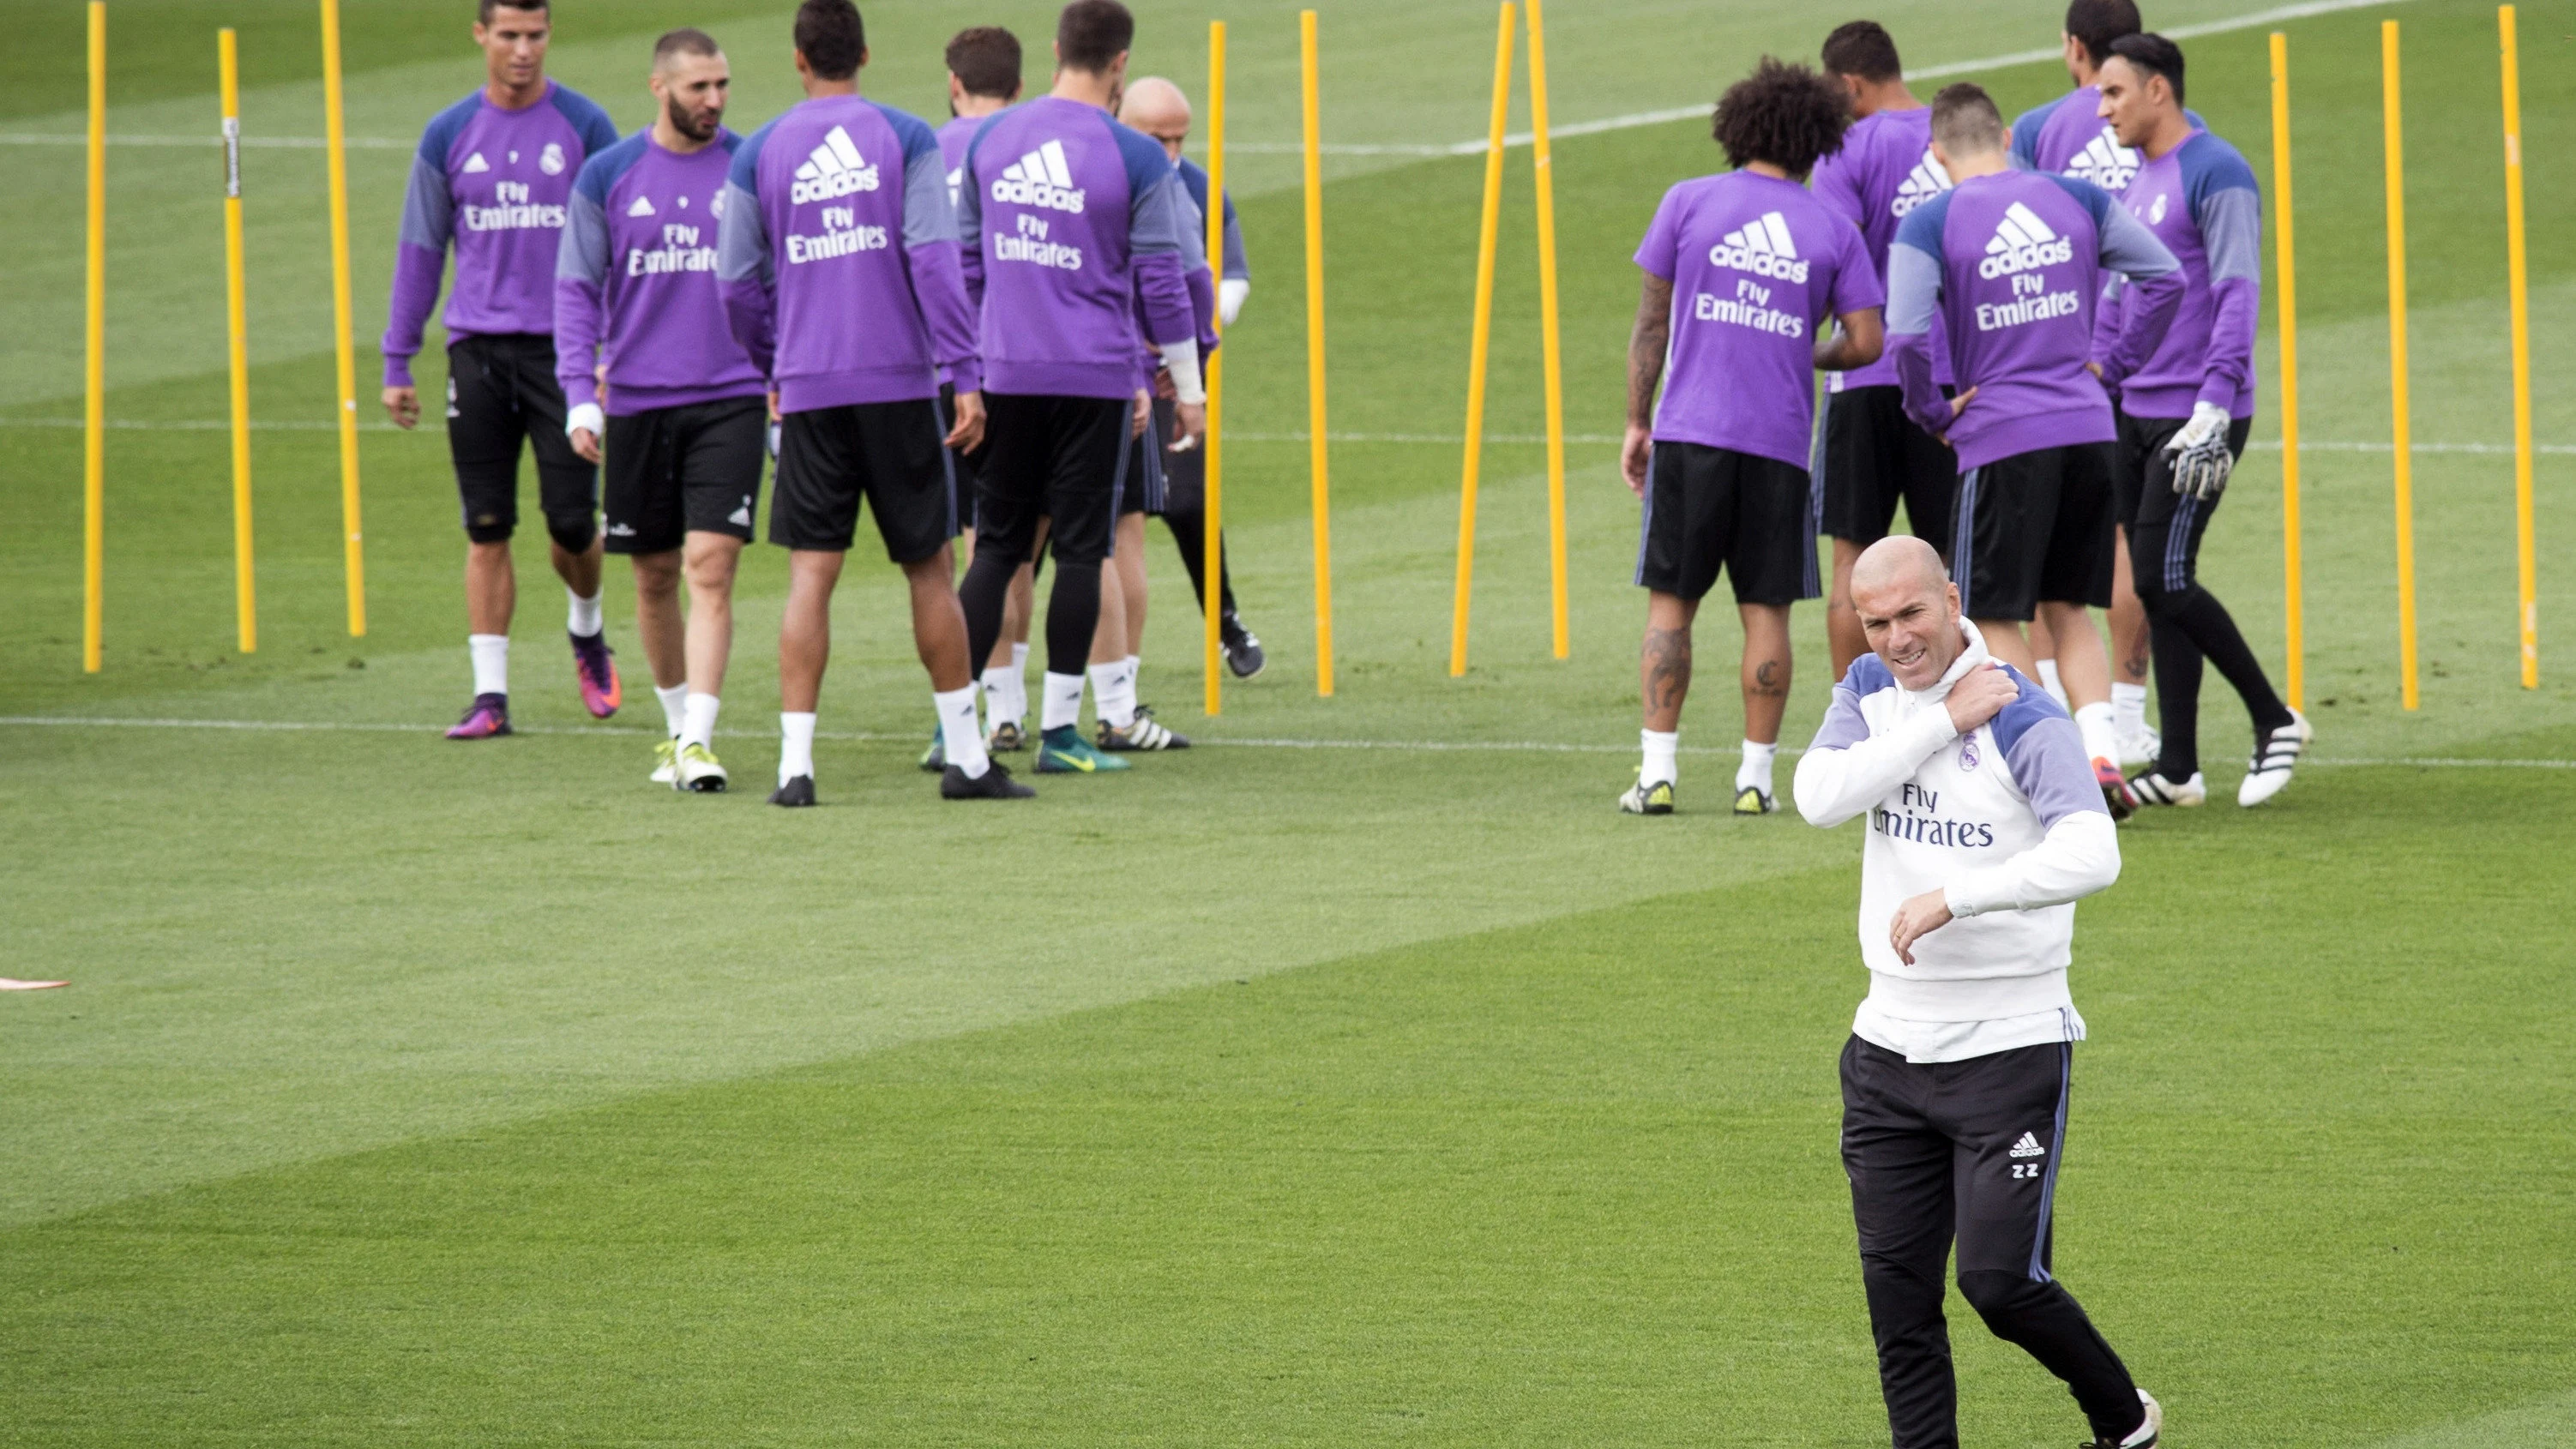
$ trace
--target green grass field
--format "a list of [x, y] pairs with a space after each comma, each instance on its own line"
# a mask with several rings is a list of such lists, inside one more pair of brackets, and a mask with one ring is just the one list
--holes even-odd
[[[1702, 121], [1632, 127], [1560, 142], [1575, 655], [1548, 658], [1541, 449], [1489, 447], [1471, 674], [1445, 674], [1479, 159], [1337, 153], [1328, 169], [1338, 697], [1315, 697], [1295, 160], [1266, 149], [1236, 158], [1257, 291], [1229, 346], [1229, 497], [1244, 606], [1276, 662], [1202, 720], [1185, 580], [1158, 538], [1145, 693], [1208, 746], [1006, 811], [943, 808], [909, 764], [928, 712], [890, 567], [855, 567], [839, 601], [816, 812], [654, 791], [631, 594], [613, 566], [608, 603], [636, 705], [594, 727], [568, 687], [550, 575], [526, 559], [513, 740], [468, 750], [436, 737], [466, 692], [452, 487], [439, 437], [365, 434], [370, 634], [343, 629], [320, 155], [290, 146], [249, 152], [262, 649], [233, 652], [225, 436], [221, 272], [211, 150], [139, 143], [113, 151], [108, 669], [79, 672], [79, 155], [79, 99], [77, 6], [0, 0], [29, 73], [0, 106], [0, 168], [29, 216], [0, 306], [0, 554], [20, 620], [0, 641], [0, 975], [76, 983], [0, 1004], [0, 1445], [643, 1444], [1884, 1444], [1836, 1142], [1833, 1061], [1857, 999], [1855, 835], [1720, 814], [1737, 721], [1730, 671], [1713, 662], [1688, 721], [1681, 816], [1616, 816], [1634, 742], [1634, 505], [1611, 468], [1636, 237], [1665, 185], [1718, 164]], [[2576, 1020], [2562, 923], [2576, 851], [2576, 709], [2565, 540], [2576, 536], [2576, 198], [2543, 160], [2576, 143], [2568, 16], [2524, 14], [2545, 685], [2517, 687], [2493, 11], [2476, 0], [2423, 0], [2293, 19], [2315, 767], [2271, 808], [2168, 814], [2127, 828], [2122, 883], [2083, 908], [2076, 991], [2087, 1016], [2058, 1266], [2170, 1413], [2173, 1445], [2422, 1449], [2576, 1445]], [[1599, 0], [1550, 12], [1560, 123], [1707, 100], [1764, 49], [1806, 57], [1837, 15]], [[241, 27], [254, 137], [320, 132], [309, 3], [114, 0], [117, 135], [209, 132], [213, 27]], [[1480, 131], [1493, 15], [1480, 3], [1325, 9], [1327, 133], [1346, 146], [1445, 145]], [[352, 152], [362, 345], [377, 332], [408, 137], [479, 77], [456, 4], [352, 4]], [[2381, 18], [2406, 38], [2417, 462], [2424, 707], [2398, 708], [2376, 70]], [[644, 41], [700, 17], [732, 48], [745, 130], [790, 95], [780, 0], [564, 5], [556, 72], [639, 124]], [[2257, 442], [2203, 566], [2275, 667], [2281, 654], [2279, 452]], [[2051, 1380], [1955, 1308], [1968, 1443], [2062, 1445], [2082, 1427]], [[1491, 430], [1519, 439], [1540, 423], [1527, 150], [1510, 165]], [[935, 114], [944, 35], [985, 18], [1044, 36], [1047, 5], [872, 4], [872, 92]], [[769, 776], [781, 557], [749, 554], [723, 752], [748, 787]], [[1882, 7], [1917, 69], [2048, 46], [2053, 2]], [[2263, 26], [2191, 40], [2191, 102], [2271, 177]], [[1293, 4], [1232, 8], [1238, 142], [1295, 139]], [[1198, 85], [1206, 11], [1152, 3], [1137, 63]], [[1821, 613], [1801, 609], [1789, 743], [1811, 732], [1825, 696]], [[2206, 698], [2213, 795], [2230, 794], [2247, 729], [2215, 684]], [[2053, 63], [1979, 72], [2013, 110], [2063, 87]], [[2152, 5], [2152, 24], [2214, 23], [2250, 5]]]

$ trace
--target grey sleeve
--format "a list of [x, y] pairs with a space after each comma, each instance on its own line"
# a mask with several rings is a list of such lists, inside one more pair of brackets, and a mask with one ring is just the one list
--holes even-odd
[[2152, 232], [2120, 205], [2111, 205], [2104, 209], [2100, 237], [2100, 265], [2134, 280], [2167, 275], [2179, 270], [2179, 262]]
[[771, 247], [757, 198], [741, 187], [728, 183], [725, 194], [725, 214], [719, 226], [718, 277], [722, 283], [753, 281], [767, 285], [772, 269]]
[[2260, 202], [2257, 192], [2233, 186], [2210, 195], [2200, 208], [2198, 218], [2211, 284], [2238, 279], [2259, 282], [2262, 270]]
[[1941, 261], [1916, 247], [1900, 244], [1890, 246], [1887, 297], [1884, 327], [1888, 334], [1928, 333], [1937, 323], [1943, 282]]
[[960, 183], [954, 194], [953, 208], [956, 237], [962, 248], [973, 249], [980, 246], [980, 201], [973, 168], [972, 154], [960, 163]]
[[451, 239], [453, 228], [453, 199], [445, 172], [425, 159], [416, 157], [410, 175], [400, 223], [399, 242], [444, 254]]
[[1223, 277], [1228, 279], [1250, 280], [1250, 273], [1239, 220], [1229, 208], [1224, 224], [1222, 240], [1223, 250]]
[[556, 272], [557, 280], [578, 280], [595, 286], [605, 284], [612, 249], [605, 214], [601, 204], [577, 188], [568, 200], [567, 222], [559, 248]]
[[937, 148], [929, 147], [912, 156], [905, 167], [904, 245], [907, 249], [960, 239], [956, 205], [952, 200], [944, 166]]
[[1186, 260], [1203, 256], [1203, 244], [1192, 245], [1190, 217], [1194, 209], [1186, 205], [1186, 190], [1181, 186], [1177, 171], [1157, 180], [1134, 197], [1131, 203], [1130, 232], [1130, 254], [1177, 253]]

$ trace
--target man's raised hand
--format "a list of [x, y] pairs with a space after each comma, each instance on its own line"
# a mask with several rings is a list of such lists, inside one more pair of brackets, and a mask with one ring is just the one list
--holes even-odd
[[1989, 722], [2018, 695], [2019, 687], [2000, 665], [1990, 663], [1974, 669], [1955, 683], [1946, 697], [1945, 704], [1957, 733], [1964, 736]]

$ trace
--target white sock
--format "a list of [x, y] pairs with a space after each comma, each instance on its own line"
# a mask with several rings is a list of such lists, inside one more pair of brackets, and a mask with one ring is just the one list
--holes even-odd
[[817, 717], [813, 712], [781, 712], [780, 717], [782, 736], [779, 770], [779, 781], [782, 786], [798, 776], [811, 777], [814, 773], [812, 749]]
[[1640, 731], [1643, 759], [1640, 780], [1645, 785], [1677, 782], [1678, 731], [1664, 732], [1645, 729]]
[[1736, 777], [1736, 787], [1738, 791], [1748, 787], [1755, 788], [1767, 796], [1774, 794], [1773, 773], [1778, 747], [1777, 742], [1766, 744], [1746, 739], [1742, 743], [1742, 759]]
[[1029, 712], [1029, 700], [1027, 684], [1027, 664], [1031, 648], [1025, 642], [1012, 645], [1011, 657], [1012, 661], [1009, 667], [1007, 701], [1011, 719], [1016, 721], [1025, 719]]
[[1125, 657], [1126, 675], [1126, 685], [1130, 700], [1141, 699], [1141, 655], [1132, 653]]
[[666, 717], [667, 734], [675, 739], [682, 735], [685, 725], [684, 709], [689, 696], [688, 686], [684, 683], [670, 688], [655, 687], [655, 692]]
[[2111, 700], [2116, 732], [2122, 739], [2133, 738], [2143, 733], [2146, 726], [2145, 712], [2148, 691], [2145, 685], [2114, 683], [2111, 687]]
[[2106, 702], [2096, 702], [2074, 710], [2074, 718], [2082, 736], [2087, 755], [2093, 759], [2117, 761], [2117, 745], [2112, 706]]
[[[682, 745], [695, 744], [711, 748], [713, 733], [720, 709], [720, 698], [710, 694], [690, 692], [685, 701], [685, 716], [681, 739]], [[808, 716], [808, 737], [810, 746], [811, 716]]]
[[468, 643], [474, 678], [474, 687], [476, 695], [493, 694], [507, 695], [508, 690], [507, 674], [509, 639], [507, 635], [469, 634]]
[[601, 606], [601, 597], [595, 594], [587, 598], [574, 594], [567, 585], [569, 605], [567, 626], [570, 633], [586, 638], [599, 635], [604, 627]]
[[1065, 675], [1049, 671], [1044, 674], [1041, 722], [1043, 731], [1077, 725], [1086, 680], [1083, 674]]
[[2046, 692], [2063, 708], [2071, 708], [2070, 699], [2061, 682], [2056, 661], [2052, 658], [2037, 660], [2039, 681]]
[[968, 778], [981, 778], [989, 769], [989, 760], [977, 722], [975, 685], [968, 685], [952, 691], [934, 692], [934, 703], [939, 717], [947, 764], [962, 770]]
[[1113, 728], [1124, 729], [1133, 723], [1135, 700], [1132, 679], [1124, 659], [1115, 663], [1089, 665], [1088, 674], [1095, 697], [1098, 717]]

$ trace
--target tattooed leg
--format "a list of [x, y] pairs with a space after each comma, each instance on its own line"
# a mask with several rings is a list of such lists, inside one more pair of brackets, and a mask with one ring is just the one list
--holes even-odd
[[1662, 733], [1676, 730], [1689, 688], [1692, 668], [1692, 625], [1698, 602], [1659, 592], [1650, 593], [1649, 619], [1643, 642], [1640, 677], [1644, 728]]
[[1741, 682], [1745, 712], [1745, 738], [1759, 744], [1773, 744], [1778, 741], [1792, 679], [1789, 606], [1747, 604], [1738, 606], [1745, 632]]

